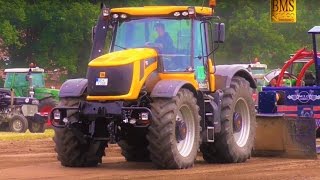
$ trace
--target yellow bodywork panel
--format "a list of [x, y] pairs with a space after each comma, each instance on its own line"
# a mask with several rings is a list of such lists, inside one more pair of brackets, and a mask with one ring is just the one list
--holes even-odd
[[[129, 92], [127, 94], [115, 95], [100, 96], [94, 95], [95, 96], [88, 95], [86, 100], [93, 101], [102, 101], [125, 100], [136, 100], [138, 97], [141, 90], [149, 76], [155, 71], [156, 71], [158, 66], [157, 59], [158, 54], [157, 54], [156, 50], [148, 48], [139, 48], [135, 49], [131, 49], [114, 52], [101, 56], [93, 60], [89, 64], [89, 68], [110, 67], [120, 67], [124, 65], [133, 64], [132, 80]], [[173, 73], [158, 73], [158, 80], [183, 80], [189, 82], [197, 91], [199, 88], [198, 81], [197, 83], [194, 72], [187, 72], [183, 73], [179, 72], [175, 72]], [[105, 77], [109, 77], [108, 72], [102, 73], [101, 72], [96, 76]], [[116, 76], [112, 78], [117, 78]]]
[[156, 57], [158, 55], [157, 54], [156, 50], [149, 48], [138, 48], [134, 49], [131, 49], [113, 52], [99, 57], [93, 60], [89, 63], [89, 67], [102, 67], [115, 66], [124, 65], [136, 62], [138, 59], [138, 61], [143, 60], [150, 58]]
[[[130, 64], [133, 63], [132, 79], [132, 83], [128, 94], [119, 95], [115, 96], [87, 96], [87, 100], [96, 101], [119, 100], [133, 100], [138, 98], [140, 91], [146, 80], [151, 73], [157, 69], [157, 62], [155, 58], [157, 57], [157, 53], [155, 50], [148, 48], [142, 48], [138, 49], [133, 49], [115, 52], [107, 54], [98, 58], [94, 60], [89, 63], [89, 67], [112, 67]], [[140, 71], [143, 67], [143, 77], [140, 77]]]
[[213, 92], [216, 90], [215, 81], [216, 83], [214, 72], [214, 64], [213, 64], [211, 59], [208, 59], [208, 64], [209, 70], [208, 68], [209, 72], [209, 79], [210, 91]]
[[[187, 11], [189, 6], [146, 6], [142, 7], [133, 7], [115, 8], [111, 9], [111, 12], [114, 13], [125, 13], [134, 16], [148, 16], [167, 15], [173, 13], [177, 11]], [[196, 13], [205, 16], [209, 16], [213, 14], [213, 9], [206, 7], [195, 7], [196, 11]]]
[[159, 73], [159, 76], [161, 80], [183, 80], [188, 82], [197, 90], [199, 90], [199, 86], [197, 81], [195, 77], [195, 74], [193, 72], [187, 73], [180, 73], [176, 72], [178, 73]]

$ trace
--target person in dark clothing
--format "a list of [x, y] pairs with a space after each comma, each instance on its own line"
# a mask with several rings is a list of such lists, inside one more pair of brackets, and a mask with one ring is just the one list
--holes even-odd
[[159, 44], [160, 50], [161, 53], [166, 54], [172, 53], [174, 49], [173, 42], [173, 41], [169, 34], [165, 31], [165, 27], [164, 24], [160, 23], [156, 23], [158, 24], [155, 24], [155, 28], [158, 35], [157, 39], [155, 41], [156, 44]]

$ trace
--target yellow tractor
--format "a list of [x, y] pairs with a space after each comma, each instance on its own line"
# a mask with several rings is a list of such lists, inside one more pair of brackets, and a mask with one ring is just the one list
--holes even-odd
[[[117, 143], [121, 148], [123, 156], [129, 161], [152, 161], [156, 167], [164, 169], [181, 169], [193, 167], [199, 148], [206, 162], [213, 163], [233, 163], [244, 162], [250, 157], [254, 141], [256, 124], [254, 103], [252, 97], [252, 89], [256, 88], [256, 84], [249, 72], [244, 67], [235, 65], [214, 65], [214, 55], [220, 44], [224, 42], [225, 29], [223, 23], [211, 23], [215, 18], [214, 13], [215, 1], [210, 1], [210, 7], [166, 6], [155, 6], [114, 8], [110, 9], [103, 5], [96, 25], [93, 29], [93, 47], [86, 79], [70, 79], [63, 84], [60, 90], [60, 104], [50, 114], [52, 123], [55, 128], [54, 140], [59, 160], [63, 166], [74, 167], [95, 166], [102, 162], [102, 158], [108, 143]], [[108, 30], [112, 35], [111, 45], [108, 54], [104, 50]]]

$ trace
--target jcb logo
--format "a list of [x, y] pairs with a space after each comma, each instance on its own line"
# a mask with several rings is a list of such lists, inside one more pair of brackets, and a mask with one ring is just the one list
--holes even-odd
[[296, 21], [296, 0], [271, 0], [271, 21], [277, 23], [295, 23]]

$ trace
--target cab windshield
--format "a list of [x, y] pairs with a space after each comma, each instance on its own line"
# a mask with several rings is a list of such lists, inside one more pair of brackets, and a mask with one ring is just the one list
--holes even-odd
[[111, 51], [117, 51], [125, 49], [149, 47], [157, 49], [159, 53], [159, 56], [162, 61], [164, 71], [186, 71], [191, 65], [191, 40], [192, 24], [190, 19], [173, 19], [151, 18], [142, 19], [120, 22], [118, 25], [115, 35], [114, 43], [112, 44]]
[[266, 69], [264, 68], [252, 68], [251, 70], [252, 74], [255, 74], [253, 75], [258, 74], [265, 74], [266, 73]]
[[[29, 86], [29, 82], [26, 79], [27, 73], [7, 73], [4, 87], [6, 88], [23, 87], [27, 87]], [[43, 75], [42, 73], [32, 73], [32, 85], [35, 87], [43, 87], [45, 86], [44, 82]]]

